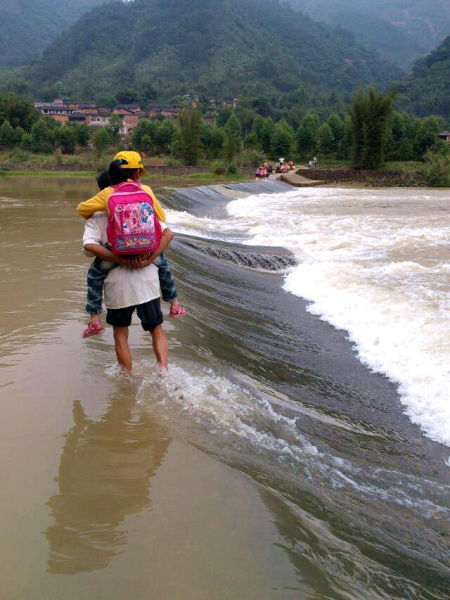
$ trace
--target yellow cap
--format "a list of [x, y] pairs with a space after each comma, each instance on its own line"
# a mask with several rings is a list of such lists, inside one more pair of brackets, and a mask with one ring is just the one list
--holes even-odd
[[138, 152], [132, 151], [121, 151], [115, 155], [113, 160], [115, 161], [120, 159], [122, 161], [121, 168], [134, 169], [141, 169], [144, 174], [146, 170], [142, 162], [141, 156]]

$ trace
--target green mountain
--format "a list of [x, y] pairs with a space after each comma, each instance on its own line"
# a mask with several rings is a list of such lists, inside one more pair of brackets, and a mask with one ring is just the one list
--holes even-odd
[[382, 86], [399, 76], [399, 70], [376, 57], [374, 53], [355, 44], [351, 35], [317, 23], [274, 0], [137, 0], [126, 4], [117, 2], [101, 6], [88, 13], [53, 43], [28, 73], [38, 87], [62, 82], [66, 94], [78, 99], [90, 99], [125, 88], [135, 90], [145, 100], [168, 100], [185, 93], [193, 93], [205, 97], [231, 97], [244, 94], [264, 95], [291, 91], [302, 85], [313, 91], [333, 91], [338, 94], [351, 94], [363, 83], [372, 82]]
[[353, 33], [357, 42], [378, 51], [383, 57], [397, 63], [403, 68], [409, 70], [416, 59], [429, 52], [440, 43], [450, 31], [450, 2], [446, 0], [338, 0], [289, 0], [291, 5], [316, 19], [338, 27], [342, 27]]
[[414, 66], [413, 73], [397, 86], [399, 93], [397, 103], [402, 107], [423, 116], [434, 114], [444, 116], [450, 125], [450, 35], [432, 52], [427, 56], [417, 61]]
[[0, 0], [0, 65], [17, 65], [35, 59], [44, 49], [54, 39], [66, 28], [75, 22], [83, 13], [100, 4], [106, 0]]

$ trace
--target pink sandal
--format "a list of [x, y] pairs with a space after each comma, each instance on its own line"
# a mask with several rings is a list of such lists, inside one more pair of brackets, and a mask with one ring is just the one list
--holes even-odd
[[176, 305], [178, 306], [172, 307], [170, 309], [169, 316], [172, 317], [176, 318], [185, 316], [187, 312], [185, 308], [180, 305]]
[[93, 322], [89, 322], [87, 327], [82, 333], [82, 337], [85, 338], [95, 335], [99, 335], [105, 331], [105, 329], [102, 324], [100, 320]]

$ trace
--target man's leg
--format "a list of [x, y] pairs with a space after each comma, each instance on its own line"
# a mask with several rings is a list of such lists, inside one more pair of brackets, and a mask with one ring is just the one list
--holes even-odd
[[168, 368], [168, 364], [167, 360], [168, 356], [168, 351], [167, 340], [165, 332], [162, 325], [158, 325], [151, 330], [151, 335], [152, 339], [153, 349], [155, 353], [158, 364], [162, 369], [167, 370]]
[[163, 321], [160, 304], [160, 298], [155, 299], [137, 306], [137, 314], [141, 321], [143, 329], [151, 333], [153, 348], [158, 364], [162, 370], [168, 370], [167, 358], [168, 354], [167, 338], [162, 325]]
[[123, 326], [113, 326], [114, 337], [115, 343], [115, 349], [118, 362], [121, 367], [131, 373], [132, 367], [132, 357], [130, 349], [128, 343], [129, 327]]

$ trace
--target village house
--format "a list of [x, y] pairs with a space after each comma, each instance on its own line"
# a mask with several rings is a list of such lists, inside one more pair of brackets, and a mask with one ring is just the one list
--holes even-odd
[[149, 112], [149, 118], [156, 118], [160, 117], [172, 119], [176, 119], [182, 110], [182, 105], [174, 104], [169, 105], [154, 105], [150, 107]]
[[35, 107], [39, 109], [44, 115], [50, 116], [62, 124], [74, 123], [78, 124], [85, 123], [91, 128], [96, 129], [107, 127], [110, 123], [110, 118], [113, 113], [120, 115], [123, 121], [123, 124], [120, 130], [120, 135], [127, 137], [131, 134], [138, 123], [139, 119], [145, 117], [146, 113], [137, 105], [131, 105], [119, 106], [113, 109], [99, 107], [95, 105], [72, 102], [66, 102], [62, 99], [56, 99], [52, 102], [36, 103]]
[[438, 134], [438, 137], [442, 139], [448, 143], [449, 145], [450, 143], [450, 131], [442, 131], [442, 132]]
[[[53, 102], [36, 103], [35, 105], [43, 114], [51, 117], [63, 124], [74, 123], [78, 124], [85, 123], [93, 129], [97, 129], [109, 126], [111, 114], [117, 114], [122, 117], [123, 123], [119, 134], [125, 138], [131, 134], [141, 118], [147, 118], [146, 112], [137, 104], [120, 105], [112, 109], [99, 107], [95, 105], [66, 101], [57, 97]], [[180, 104], [163, 104], [150, 106], [148, 117], [152, 119], [177, 119], [184, 106]], [[212, 99], [205, 113], [205, 121], [215, 124], [217, 117], [216, 99]], [[223, 106], [231, 108], [236, 106], [236, 99], [228, 101], [223, 101]], [[195, 107], [197, 100], [190, 103]]]
[[38, 109], [45, 115], [51, 116], [54, 119], [62, 124], [66, 124], [69, 122], [70, 116], [77, 108], [79, 106], [73, 103], [67, 104], [61, 99], [56, 99], [52, 102], [36, 103], [35, 106]]
[[97, 129], [108, 126], [110, 121], [110, 117], [113, 111], [110, 109], [96, 108], [95, 112], [90, 109], [87, 113], [85, 113], [86, 124], [94, 129]]

